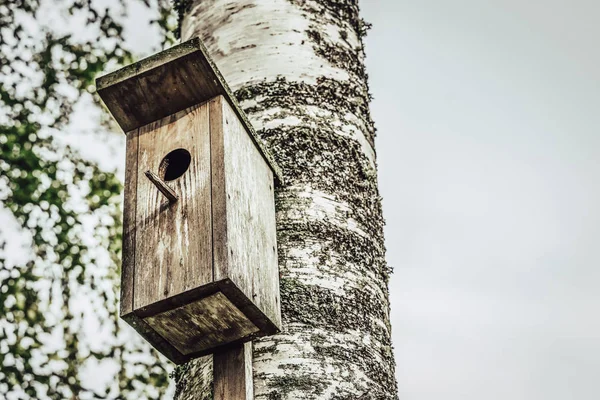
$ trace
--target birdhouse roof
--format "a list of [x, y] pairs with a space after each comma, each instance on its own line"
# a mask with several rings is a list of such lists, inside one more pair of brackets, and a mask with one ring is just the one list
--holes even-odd
[[281, 171], [270, 153], [261, 142], [246, 115], [241, 108], [199, 37], [185, 42], [96, 79], [97, 92], [125, 133], [221, 95], [225, 97], [245, 127], [257, 147], [272, 170], [278, 182], [283, 183]]

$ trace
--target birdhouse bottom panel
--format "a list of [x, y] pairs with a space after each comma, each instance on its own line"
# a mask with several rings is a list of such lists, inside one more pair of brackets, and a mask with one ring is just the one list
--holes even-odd
[[221, 291], [194, 302], [144, 319], [146, 323], [170, 343], [180, 352], [185, 355], [203, 351], [253, 335], [259, 332], [259, 328], [251, 322]]
[[226, 278], [148, 305], [121, 316], [159, 351], [175, 363], [180, 364], [194, 358], [220, 351], [234, 344], [243, 343], [258, 337], [277, 333], [280, 329], [240, 289], [231, 279]]

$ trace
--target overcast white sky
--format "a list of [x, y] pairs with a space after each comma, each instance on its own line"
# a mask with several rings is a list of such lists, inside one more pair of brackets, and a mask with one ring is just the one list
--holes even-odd
[[391, 284], [393, 329], [401, 400], [560, 399], [596, 400], [600, 398], [600, 164], [600, 2], [581, 0], [488, 0], [422, 0], [416, 1], [362, 0], [363, 17], [375, 25], [367, 38], [367, 64], [374, 101], [372, 109], [379, 131], [377, 140], [380, 182], [387, 225], [388, 262], [396, 269]]

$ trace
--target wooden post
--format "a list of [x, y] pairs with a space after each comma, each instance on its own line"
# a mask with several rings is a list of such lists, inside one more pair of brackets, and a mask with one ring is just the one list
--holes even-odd
[[243, 344], [237, 345], [227, 350], [213, 354], [213, 370], [214, 400], [253, 400], [253, 394], [252, 355], [252, 342], [248, 342]]

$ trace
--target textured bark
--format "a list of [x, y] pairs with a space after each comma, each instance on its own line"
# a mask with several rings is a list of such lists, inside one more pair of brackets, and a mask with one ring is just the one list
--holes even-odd
[[[357, 0], [191, 0], [179, 2], [182, 40], [197, 36], [202, 38], [253, 124], [283, 170], [286, 185], [276, 193], [278, 238], [284, 330], [281, 334], [255, 341], [253, 366], [255, 399], [396, 399], [396, 390], [389, 318], [388, 284], [389, 270], [385, 261], [381, 205], [377, 184], [374, 144], [375, 131], [368, 109], [369, 97], [362, 42], [365, 27], [359, 16]], [[203, 359], [186, 365], [175, 373], [178, 400], [211, 398], [210, 359]]]

